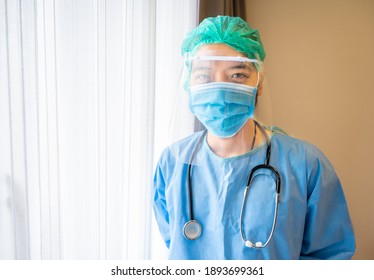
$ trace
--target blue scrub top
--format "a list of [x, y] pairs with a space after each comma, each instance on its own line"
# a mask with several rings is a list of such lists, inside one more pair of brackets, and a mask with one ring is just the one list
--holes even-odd
[[[262, 144], [247, 154], [230, 158], [220, 158], [211, 151], [205, 138], [197, 150], [191, 172], [194, 218], [201, 223], [203, 230], [199, 239], [190, 241], [183, 237], [183, 227], [189, 219], [189, 210], [187, 176], [188, 162], [202, 132], [196, 133], [170, 146], [162, 153], [154, 175], [154, 212], [162, 236], [169, 250], [169, 259], [345, 259], [350, 259], [356, 250], [353, 230], [341, 184], [331, 164], [318, 148], [308, 143], [274, 131], [271, 137], [271, 155], [270, 164], [279, 171], [282, 183], [279, 198], [278, 215], [274, 235], [268, 246], [262, 249], [249, 248], [245, 246], [240, 233], [240, 215], [247, 178], [250, 171], [254, 166], [265, 163], [266, 144]], [[255, 186], [248, 196], [243, 214], [243, 234], [252, 242], [260, 241], [264, 244], [272, 226], [274, 211], [275, 186], [271, 182]]]

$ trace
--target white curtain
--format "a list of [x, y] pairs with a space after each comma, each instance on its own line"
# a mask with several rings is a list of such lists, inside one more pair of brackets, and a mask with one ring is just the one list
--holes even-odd
[[[0, 0], [0, 259], [146, 259], [160, 256], [151, 250], [162, 250], [163, 244], [157, 237], [157, 228], [152, 225], [152, 179], [154, 166], [161, 149], [169, 143], [163, 132], [174, 133], [169, 122], [175, 112], [175, 87], [168, 87], [171, 80], [177, 78], [172, 69], [182, 67], [179, 51], [181, 41], [187, 30], [196, 25], [197, 1], [162, 0]], [[180, 135], [191, 131], [192, 116], [182, 111]]]

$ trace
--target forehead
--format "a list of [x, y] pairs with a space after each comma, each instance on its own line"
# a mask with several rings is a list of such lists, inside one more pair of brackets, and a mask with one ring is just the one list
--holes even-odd
[[225, 44], [208, 44], [200, 46], [195, 54], [195, 56], [231, 56], [235, 57], [239, 56], [242, 57], [246, 57], [243, 53], [239, 52]]

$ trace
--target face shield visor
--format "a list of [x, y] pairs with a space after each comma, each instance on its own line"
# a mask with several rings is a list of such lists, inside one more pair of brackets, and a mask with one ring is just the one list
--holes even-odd
[[[217, 86], [213, 83], [229, 83], [234, 84], [240, 88], [253, 88], [256, 95], [255, 100], [255, 110], [253, 118], [259, 122], [265, 124], [272, 124], [272, 115], [271, 98], [264, 68], [264, 63], [258, 58], [249, 58], [227, 46], [226, 45], [203, 45], [196, 53], [186, 53], [182, 80], [184, 90], [190, 95], [196, 89], [200, 89], [204, 85], [209, 88]], [[200, 129], [204, 128], [200, 123]]]
[[[183, 110], [187, 110], [190, 115], [194, 115], [195, 123], [191, 133], [207, 128], [209, 132], [222, 138], [229, 138], [242, 128], [248, 119], [252, 118], [263, 124], [271, 124], [272, 120], [270, 96], [265, 83], [263, 62], [258, 59], [249, 58], [231, 48], [221, 49], [213, 49], [216, 45], [205, 45], [193, 54], [186, 53], [184, 59], [184, 66], [178, 88], [185, 92], [178, 91], [174, 96], [173, 109], [174, 113], [170, 121], [170, 127], [172, 131], [178, 131], [184, 126], [180, 120], [180, 116], [185, 114]], [[189, 162], [189, 156], [179, 149], [181, 147], [172, 145], [171, 149], [178, 161]], [[197, 156], [193, 164], [204, 160]], [[243, 134], [242, 143], [246, 142], [248, 137]], [[215, 128], [209, 129], [210, 123]], [[253, 125], [250, 131], [254, 131]], [[254, 141], [256, 146], [259, 142]], [[226, 131], [218, 132], [222, 129]]]

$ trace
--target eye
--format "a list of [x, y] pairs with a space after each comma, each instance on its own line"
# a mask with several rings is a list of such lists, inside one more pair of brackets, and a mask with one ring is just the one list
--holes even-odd
[[234, 82], [239, 83], [243, 83], [247, 81], [250, 77], [248, 73], [240, 72], [236, 73], [235, 73], [231, 75], [230, 79]]
[[208, 83], [211, 81], [211, 78], [209, 74], [200, 72], [201, 73], [195, 73], [192, 78], [192, 79], [195, 84]]

